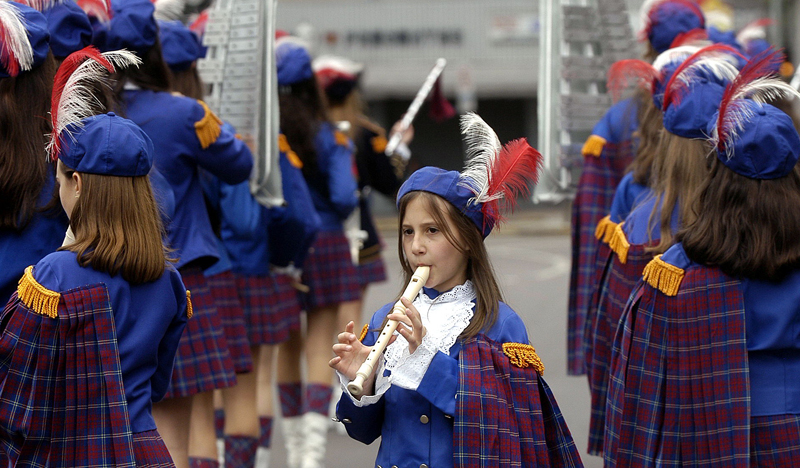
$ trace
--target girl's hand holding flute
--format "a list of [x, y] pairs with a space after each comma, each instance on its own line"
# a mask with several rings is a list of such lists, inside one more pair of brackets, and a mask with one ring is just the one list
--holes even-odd
[[[363, 345], [354, 333], [354, 324], [351, 320], [346, 326], [345, 330], [337, 336], [338, 343], [333, 345], [333, 351], [336, 356], [329, 361], [329, 365], [351, 381], [355, 379], [357, 371], [362, 364], [367, 358], [372, 347]], [[409, 354], [413, 353], [417, 348], [426, 334], [426, 330], [422, 323], [418, 312], [411, 302], [405, 298], [401, 298], [401, 302], [406, 308], [405, 313], [395, 311], [388, 315], [387, 319], [399, 322], [397, 330], [409, 343]], [[365, 380], [362, 395], [372, 395], [375, 378], [375, 372], [377, 365], [370, 376]], [[387, 345], [393, 343], [396, 339], [396, 335], [390, 338]]]

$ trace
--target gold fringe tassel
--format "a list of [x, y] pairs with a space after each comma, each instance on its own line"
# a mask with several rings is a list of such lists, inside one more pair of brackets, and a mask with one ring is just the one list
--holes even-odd
[[217, 140], [221, 133], [221, 127], [223, 123], [209, 108], [203, 101], [197, 101], [203, 108], [205, 112], [204, 118], [194, 124], [197, 136], [203, 149], [207, 148]]
[[343, 133], [339, 131], [335, 131], [334, 133], [335, 139], [336, 144], [340, 146], [348, 146], [350, 142], [349, 138]]
[[18, 284], [18, 296], [25, 306], [39, 314], [54, 318], [58, 318], [58, 304], [60, 300], [60, 293], [47, 289], [35, 280], [32, 273], [33, 266], [28, 266]]
[[591, 135], [586, 141], [582, 148], [582, 156], [590, 156], [599, 157], [607, 141], [606, 139], [601, 137], [597, 135]]
[[629, 242], [628, 242], [622, 227], [624, 223], [619, 223], [614, 229], [613, 234], [608, 244], [610, 248], [618, 257], [619, 261], [623, 264], [625, 264], [627, 260], [627, 256], [630, 246]]
[[293, 167], [300, 169], [302, 170], [303, 164], [297, 155], [291, 148], [285, 135], [280, 133], [278, 137], [279, 151], [280, 151], [286, 154], [288, 160]]
[[542, 376], [545, 368], [541, 360], [535, 351], [535, 348], [531, 345], [519, 343], [504, 343], [502, 347], [504, 354], [509, 357], [510, 363], [515, 366], [521, 368], [533, 367]]
[[189, 290], [186, 290], [186, 304], [187, 308], [186, 315], [187, 313], [187, 318], [192, 318], [193, 314], [193, 307], [191, 301], [191, 294]]
[[386, 137], [378, 135], [371, 139], [371, 144], [374, 152], [379, 154], [384, 152], [388, 143]]
[[369, 329], [369, 325], [368, 324], [364, 324], [360, 334], [359, 341], [363, 342], [367, 334]]
[[607, 244], [609, 243], [614, 233], [614, 229], [618, 225], [610, 220], [610, 215], [607, 215], [599, 221], [595, 231], [595, 238]]
[[676, 296], [685, 273], [684, 270], [661, 260], [662, 255], [658, 255], [653, 260], [648, 263], [643, 272], [643, 280], [653, 287], [657, 289], [667, 296]]

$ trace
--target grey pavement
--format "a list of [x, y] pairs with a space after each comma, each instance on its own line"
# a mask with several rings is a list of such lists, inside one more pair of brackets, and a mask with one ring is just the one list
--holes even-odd
[[[522, 317], [528, 330], [530, 340], [546, 367], [544, 376], [554, 393], [582, 456], [586, 467], [597, 468], [602, 467], [602, 459], [585, 455], [587, 440], [590, 403], [588, 387], [585, 377], [574, 377], [566, 375], [566, 324], [567, 294], [570, 263], [570, 249], [568, 208], [560, 207], [529, 209], [513, 215], [506, 226], [486, 239], [486, 243], [507, 303]], [[366, 297], [363, 318], [365, 323], [373, 312], [396, 296], [402, 287], [397, 248], [396, 220], [388, 218], [379, 220], [386, 246], [384, 252], [389, 278], [386, 282], [371, 286]], [[334, 429], [329, 434], [327, 468], [373, 467], [380, 439], [367, 446], [352, 440]], [[274, 432], [271, 467], [285, 467], [285, 455], [279, 430], [277, 426]]]

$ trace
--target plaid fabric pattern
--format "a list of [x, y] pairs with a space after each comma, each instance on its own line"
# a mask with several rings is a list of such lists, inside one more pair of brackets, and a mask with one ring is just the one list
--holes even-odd
[[786, 415], [764, 416], [751, 417], [750, 434], [751, 447], [750, 462], [750, 468], [795, 467], [800, 466], [800, 415]]
[[584, 320], [585, 329], [582, 334], [584, 340], [583, 351], [582, 355], [584, 359], [583, 372], [588, 374], [593, 359], [592, 334], [597, 313], [597, 307], [601, 300], [601, 296], [604, 292], [603, 288], [612, 260], [615, 254], [605, 242], [594, 240], [598, 243], [597, 247], [595, 265], [596, 278], [591, 299], [586, 309], [586, 316]]
[[669, 297], [640, 282], [623, 314], [624, 328], [615, 338], [611, 361], [604, 454], [607, 467], [656, 466], [748, 467], [750, 455], [749, 385], [743, 301], [740, 283], [716, 270], [694, 265], [687, 269], [677, 296]]
[[332, 396], [332, 387], [328, 385], [314, 384], [307, 384], [305, 388], [305, 397], [303, 402], [304, 412], [315, 412], [327, 416]]
[[180, 341], [174, 364], [171, 384], [165, 398], [185, 397], [220, 388], [226, 388], [236, 384], [235, 369], [228, 347], [220, 316], [202, 270], [198, 268], [182, 268], [180, 272], [186, 288], [190, 290], [194, 314], [188, 322]]
[[215, 435], [217, 439], [224, 439], [225, 414], [224, 409], [216, 409], [215, 407], [214, 414], [214, 419]]
[[218, 310], [225, 334], [227, 344], [236, 373], [244, 373], [251, 372], [253, 368], [253, 362], [250, 351], [250, 344], [247, 338], [244, 313], [241, 306], [235, 277], [231, 271], [226, 271], [218, 274], [206, 277], [212, 295]]
[[372, 260], [361, 263], [356, 267], [359, 277], [359, 283], [361, 287], [366, 287], [368, 284], [386, 281], [387, 277], [385, 263], [382, 257], [380, 256]]
[[219, 464], [217, 460], [213, 459], [209, 459], [189, 457], [189, 464], [190, 468], [219, 468]]
[[605, 429], [605, 416], [609, 374], [608, 368], [613, 340], [618, 328], [622, 314], [628, 300], [646, 265], [654, 256], [650, 253], [645, 251], [646, 245], [630, 245], [626, 264], [621, 263], [615, 253], [611, 253], [608, 271], [603, 280], [595, 313], [589, 329], [586, 333], [587, 376], [589, 380], [591, 399], [591, 408], [588, 453], [599, 456], [602, 452]]
[[234, 435], [235, 436], [226, 435], [224, 439], [225, 441], [225, 468], [250, 468], [254, 467], [255, 463], [256, 452], [258, 448], [259, 438]]
[[302, 404], [303, 392], [302, 384], [299, 382], [295, 382], [291, 383], [281, 383], [277, 384], [282, 417], [286, 417], [299, 416], [303, 414], [303, 408]]
[[583, 467], [573, 440], [550, 389], [538, 373], [531, 367], [523, 369], [511, 365], [508, 358], [502, 351], [502, 345], [487, 338], [483, 335], [479, 335], [465, 344], [459, 355], [459, 383], [454, 430], [454, 466], [458, 468], [498, 466], [553, 467]]
[[236, 274], [236, 281], [239, 296], [247, 323], [247, 332], [250, 343], [254, 346], [266, 344], [276, 344], [288, 340], [290, 331], [299, 329], [301, 308], [297, 290], [292, 285], [291, 277], [282, 274], [272, 275], [242, 275]]
[[62, 293], [58, 306], [58, 318], [52, 319], [30, 310], [14, 294], [4, 310], [2, 320], [5, 325], [0, 343], [0, 450], [10, 466], [43, 467], [135, 467], [135, 462], [117, 345], [114, 319], [105, 285], [91, 285]]
[[303, 295], [307, 311], [321, 307], [360, 299], [361, 291], [358, 272], [352, 262], [348, 241], [342, 232], [330, 231], [322, 231], [318, 235], [305, 262], [303, 273], [303, 281], [311, 290]]
[[137, 468], [174, 468], [175, 466], [165, 444], [156, 429], [152, 430], [133, 434], [133, 445]]
[[270, 448], [271, 444], [271, 440], [273, 425], [273, 417], [259, 417], [260, 429], [260, 437], [258, 443], [260, 447]]
[[572, 227], [571, 231], [572, 261], [569, 290], [568, 315], [568, 372], [571, 376], [584, 374], [583, 334], [585, 328], [587, 310], [596, 284], [595, 278], [597, 273], [594, 269], [598, 243], [594, 236], [597, 224], [610, 210], [615, 190], [623, 175], [625, 169], [633, 159], [635, 149], [633, 141], [628, 140], [617, 143], [607, 142], [599, 157], [586, 157], [572, 208]]

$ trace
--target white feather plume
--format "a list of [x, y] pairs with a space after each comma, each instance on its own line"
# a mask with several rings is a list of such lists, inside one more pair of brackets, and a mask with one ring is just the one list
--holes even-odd
[[[63, 135], [67, 135], [74, 141], [73, 132], [83, 128], [82, 120], [96, 114], [96, 109], [104, 107], [95, 95], [96, 89], [95, 84], [108, 85], [103, 80], [109, 76], [110, 72], [100, 63], [92, 59], [87, 59], [77, 67], [67, 80], [59, 100], [56, 120], [53, 124], [53, 134], [47, 146], [47, 154], [52, 154], [58, 139]], [[131, 66], [139, 67], [141, 60], [136, 54], [126, 50], [105, 52], [101, 55], [117, 70]]]
[[27, 31], [23, 16], [16, 7], [6, 2], [0, 2], [0, 24], [2, 25], [4, 32], [3, 42], [2, 46], [5, 53], [10, 55], [9, 59], [14, 60], [19, 64], [20, 71], [27, 71], [31, 69], [33, 64], [33, 49], [28, 38]]
[[108, 2], [110, 0], [76, 0], [76, 2], [89, 16], [93, 16], [103, 23], [110, 21], [110, 6]]
[[650, 12], [656, 4], [663, 2], [665, 0], [645, 0], [642, 4], [639, 11], [640, 21], [640, 34], [643, 34], [650, 22], [649, 16]]
[[756, 39], [766, 39], [766, 25], [759, 19], [748, 24], [737, 33], [735, 41], [744, 47], [746, 47], [749, 41]]
[[666, 50], [657, 56], [653, 63], [653, 67], [659, 72], [670, 63], [681, 62], [698, 51], [700, 47], [688, 45], [684, 46], [681, 46]]
[[502, 144], [493, 129], [478, 115], [470, 112], [461, 117], [461, 131], [467, 147], [467, 161], [464, 169], [461, 173], [461, 180], [459, 184], [471, 190], [475, 194], [474, 203], [482, 203], [502, 197], [502, 193], [488, 196], [488, 192], [490, 181], [490, 171], [502, 149]]
[[688, 85], [695, 81], [698, 73], [703, 72], [711, 73], [719, 79], [723, 80], [732, 81], [738, 75], [738, 71], [736, 59], [732, 55], [724, 53], [715, 53], [708, 56], [700, 58], [685, 68], [677, 78]]

